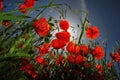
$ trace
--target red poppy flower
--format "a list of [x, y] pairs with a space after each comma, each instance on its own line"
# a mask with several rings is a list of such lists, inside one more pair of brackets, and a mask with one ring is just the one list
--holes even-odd
[[73, 53], [74, 52], [75, 44], [74, 42], [69, 42], [66, 48], [66, 49], [69, 53]]
[[92, 50], [91, 48], [91, 53], [95, 58], [96, 60], [100, 60], [104, 55], [104, 53], [102, 47], [98, 46], [97, 46]]
[[102, 66], [98, 64], [97, 63], [96, 68], [98, 70], [98, 74], [99, 72], [101, 75], [102, 71]]
[[37, 60], [35, 61], [42, 65], [46, 65], [46, 61], [45, 60], [40, 57], [42, 56], [37, 56], [35, 60]]
[[33, 66], [30, 64], [29, 63], [27, 59], [25, 60], [26, 59], [22, 59], [20, 70], [23, 71], [25, 71], [30, 74], [31, 70], [32, 68], [33, 70]]
[[50, 31], [50, 27], [47, 21], [44, 17], [43, 17], [39, 18], [39, 19], [34, 21], [33, 27], [34, 27], [36, 33], [42, 37], [46, 36], [49, 32]]
[[79, 46], [80, 52], [82, 54], [87, 55], [88, 53], [88, 47], [84, 44], [83, 44]]
[[24, 4], [22, 4], [19, 6], [19, 10], [24, 14], [28, 11], [25, 9], [29, 8], [32, 8], [34, 5], [34, 0], [24, 0]]
[[53, 39], [51, 42], [51, 46], [55, 49], [59, 49], [64, 47], [66, 44], [67, 43], [62, 40], [57, 39]]
[[52, 59], [55, 59], [55, 54], [53, 53], [51, 53], [50, 56]]
[[36, 46], [36, 47], [40, 54], [45, 54], [49, 52], [48, 49], [49, 51], [50, 44], [48, 43], [44, 43], [41, 48], [38, 46]]
[[60, 20], [59, 24], [60, 28], [61, 29], [67, 31], [69, 27], [69, 22], [66, 20]]
[[2, 4], [3, 0], [0, 0], [0, 10], [4, 9], [3, 8], [3, 5]]
[[9, 24], [9, 20], [5, 20], [3, 21], [2, 22], [3, 27], [4, 26], [8, 26]]
[[111, 53], [110, 55], [112, 59], [116, 62], [120, 61], [120, 56], [118, 52], [114, 52], [113, 54]]
[[38, 76], [38, 71], [35, 71], [31, 73], [32, 78], [36, 78], [37, 74]]
[[112, 64], [112, 62], [108, 62], [106, 65], [106, 66], [108, 69], [111, 68]]
[[83, 57], [82, 62], [86, 63], [85, 62], [87, 61], [85, 57]]
[[40, 53], [44, 54], [48, 53], [48, 52], [50, 45], [49, 43], [44, 43], [41, 48], [41, 49]]
[[24, 14], [27, 12], [26, 7], [27, 9], [26, 5], [22, 4], [19, 6], [19, 10]]
[[96, 39], [98, 37], [99, 33], [99, 31], [97, 27], [95, 26], [91, 26], [87, 28], [86, 33], [86, 37], [90, 39]]
[[57, 66], [61, 65], [58, 63], [60, 63], [58, 59], [56, 59], [55, 62], [56, 66]]
[[27, 69], [25, 68], [29, 69], [28, 68], [30, 69], [33, 68], [31, 64], [29, 64], [29, 59], [27, 58], [22, 58], [21, 63], [20, 71], [21, 69], [23, 71]]
[[83, 59], [84, 58], [80, 55], [77, 55], [75, 59], [75, 63], [78, 64], [82, 63]]
[[61, 31], [61, 32], [56, 33], [56, 35], [55, 35], [57, 39], [65, 41], [67, 43], [69, 41], [70, 37], [70, 33], [65, 31]]
[[12, 26], [12, 22], [9, 20], [3, 20], [2, 23], [3, 26], [8, 27]]
[[68, 55], [68, 62], [70, 63], [74, 63], [75, 62], [75, 58], [71, 55]]
[[77, 54], [78, 54], [80, 50], [79, 46], [76, 46], [74, 42], [69, 42], [66, 48], [67, 51], [76, 55]]
[[21, 62], [21, 65], [20, 70], [23, 71], [27, 72], [30, 76], [31, 75], [32, 78], [35, 78], [37, 76], [38, 72], [34, 70], [32, 65], [29, 63], [28, 58], [23, 58]]
[[32, 8], [34, 5], [34, 0], [24, 0], [24, 6], [25, 4], [27, 8]]
[[58, 58], [58, 59], [55, 60], [56, 65], [59, 66], [60, 64], [64, 64], [65, 59], [63, 55], [61, 53]]
[[79, 53], [80, 49], [79, 46], [75, 46], [74, 49], [73, 54], [75, 54], [75, 55]]
[[64, 64], [65, 58], [62, 54], [60, 55], [59, 56], [59, 60], [61, 64]]
[[33, 69], [33, 68], [28, 69], [30, 68], [26, 68], [25, 72], [26, 71], [29, 75], [31, 75], [32, 78], [36, 78], [36, 77], [38, 74], [38, 72], [34, 70]]

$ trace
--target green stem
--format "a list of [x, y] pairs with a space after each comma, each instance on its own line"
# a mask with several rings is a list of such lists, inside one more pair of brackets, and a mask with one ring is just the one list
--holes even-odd
[[[31, 8], [25, 9], [28, 10], [35, 10], [41, 8], [45, 8], [53, 6], [58, 6], [62, 4], [49, 4], [44, 6], [39, 6], [29, 9]], [[11, 14], [16, 12], [20, 12], [20, 10], [13, 10], [9, 12], [6, 12], [2, 13], [2, 15]]]
[[38, 18], [41, 14], [43, 12], [47, 9], [47, 7], [45, 8], [38, 13], [40, 14], [37, 15], [35, 19], [39, 19]]
[[106, 63], [106, 58], [107, 46], [107, 41], [105, 44], [105, 65]]
[[47, 7], [46, 7], [42, 10], [40, 12], [36, 17], [36, 18], [40, 17], [38, 16], [42, 14], [41, 13], [45, 11], [48, 7], [53, 6], [53, 1], [49, 2], [47, 5]]
[[79, 46], [81, 40], [84, 33], [84, 31], [85, 27], [84, 27], [87, 20], [87, 15], [88, 17], [87, 13], [84, 21], [83, 23], [82, 20], [80, 20], [82, 25], [82, 31], [79, 38], [78, 43]]

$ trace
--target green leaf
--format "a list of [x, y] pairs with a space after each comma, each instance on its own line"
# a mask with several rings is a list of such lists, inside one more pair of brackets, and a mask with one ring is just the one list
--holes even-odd
[[23, 46], [25, 47], [23, 48], [25, 48], [29, 45], [32, 40], [32, 37], [28, 39]]
[[46, 43], [49, 43], [50, 41], [48, 37], [46, 37], [45, 40]]
[[22, 15], [18, 15], [6, 14], [5, 15], [1, 14], [0, 17], [0, 21], [7, 20], [23, 20], [27, 18], [31, 18], [28, 16]]
[[49, 23], [51, 31], [53, 28], [54, 30], [54, 24], [53, 23]]
[[10, 54], [14, 52], [15, 50], [15, 46], [12, 46], [14, 47], [10, 48], [9, 53]]
[[49, 17], [48, 22], [52, 21], [52, 17]]
[[0, 20], [0, 26], [2, 26], [2, 20]]
[[5, 60], [10, 61], [8, 60], [13, 59], [25, 57], [30, 57], [30, 55], [25, 53], [19, 53], [19, 52], [15, 54], [10, 54], [8, 53], [4, 55], [0, 56], [0, 61], [7, 61]]

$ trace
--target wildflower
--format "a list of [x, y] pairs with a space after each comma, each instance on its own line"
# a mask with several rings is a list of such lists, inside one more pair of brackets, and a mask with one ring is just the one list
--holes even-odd
[[60, 55], [59, 56], [59, 60], [61, 64], [64, 64], [65, 58], [62, 54]]
[[30, 76], [31, 75], [32, 78], [36, 78], [36, 77], [38, 73], [38, 72], [33, 69], [33, 67], [29, 62], [27, 58], [23, 58], [21, 62], [20, 70], [23, 71], [27, 72]]
[[62, 40], [57, 39], [53, 39], [51, 42], [51, 46], [55, 49], [59, 49], [64, 47], [66, 44], [67, 43]]
[[69, 42], [66, 48], [67, 51], [76, 55], [77, 54], [78, 54], [80, 49], [78, 45], [77, 47], [74, 42]]
[[38, 55], [35, 60], [37, 60], [35, 61], [42, 65], [46, 65], [46, 63], [45, 59], [44, 59], [40, 56]]
[[92, 50], [91, 48], [91, 53], [93, 56], [93, 58], [94, 56], [96, 60], [100, 60], [104, 55], [104, 53], [102, 47], [98, 46], [97, 46]]
[[39, 52], [39, 53], [44, 54], [48, 53], [49, 51], [48, 52], [50, 45], [49, 43], [44, 43], [41, 47], [41, 48], [38, 46], [36, 46], [36, 47]]
[[74, 52], [75, 44], [74, 42], [69, 42], [66, 48], [66, 49], [69, 53], [73, 53]]
[[24, 0], [24, 4], [22, 4], [19, 6], [19, 10], [24, 14], [28, 11], [25, 9], [29, 8], [32, 8], [34, 5], [34, 0]]
[[34, 5], [34, 0], [24, 0], [24, 6], [25, 4], [27, 8], [32, 8]]
[[67, 43], [69, 41], [70, 37], [70, 33], [65, 31], [61, 31], [61, 32], [56, 33], [56, 35], [55, 35], [57, 39], [65, 41]]
[[35, 30], [36, 33], [42, 37], [46, 36], [49, 32], [50, 31], [50, 27], [47, 21], [44, 17], [43, 17], [39, 18], [39, 19], [34, 21], [33, 26]]
[[56, 59], [55, 62], [56, 66], [57, 66], [61, 65], [58, 63], [60, 63], [58, 59]]
[[88, 47], [84, 44], [83, 44], [79, 46], [80, 52], [82, 54], [87, 55], [88, 53]]
[[80, 49], [79, 46], [75, 46], [74, 49], [73, 54], [75, 54], [75, 55], [79, 53]]
[[75, 58], [71, 55], [68, 55], [68, 62], [70, 63], [74, 63], [75, 62]]
[[53, 60], [55, 58], [55, 54], [53, 53], [51, 53], [50, 56]]
[[112, 62], [108, 62], [106, 65], [106, 66], [108, 69], [112, 66]]
[[111, 53], [110, 55], [112, 59], [116, 62], [120, 61], [120, 56], [118, 52], [114, 52], [113, 54]]
[[86, 58], [84, 57], [83, 56], [82, 62], [86, 63], [84, 62], [86, 62]]
[[64, 64], [65, 58], [61, 53], [58, 58], [58, 59], [55, 60], [56, 65], [59, 66], [60, 64]]
[[32, 78], [36, 78], [37, 74], [38, 76], [38, 71], [33, 71], [31, 74]]
[[60, 20], [59, 24], [60, 28], [61, 29], [67, 31], [69, 27], [69, 22], [66, 20]]
[[84, 58], [80, 55], [77, 55], [75, 59], [75, 63], [78, 64], [82, 63], [83, 59]]
[[96, 68], [99, 74], [100, 73], [101, 75], [102, 71], [102, 66], [98, 64], [97, 63]]
[[90, 39], [96, 39], [98, 37], [99, 33], [99, 31], [97, 27], [95, 26], [91, 26], [87, 28], [86, 33], [86, 37]]
[[21, 4], [19, 8], [20, 11], [24, 14], [27, 12], [26, 9], [27, 8], [26, 5], [22, 4]]
[[0, 0], [0, 10], [4, 9], [3, 8], [3, 4], [2, 6], [3, 0]]
[[9, 20], [3, 20], [2, 23], [3, 26], [8, 27], [12, 26], [12, 22]]

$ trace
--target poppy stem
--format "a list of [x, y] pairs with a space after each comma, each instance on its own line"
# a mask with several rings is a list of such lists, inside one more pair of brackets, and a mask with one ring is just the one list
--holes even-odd
[[82, 29], [78, 42], [78, 46], [80, 44], [82, 37], [83, 36], [85, 27], [84, 27], [87, 20], [88, 15], [87, 13], [84, 21], [83, 23], [81, 19], [80, 20], [82, 25], [81, 29], [82, 27]]

